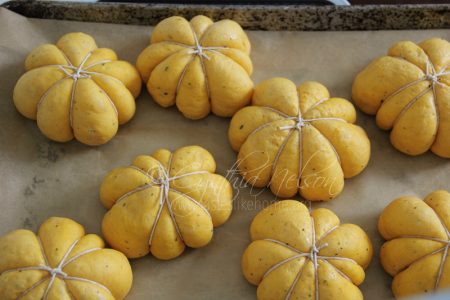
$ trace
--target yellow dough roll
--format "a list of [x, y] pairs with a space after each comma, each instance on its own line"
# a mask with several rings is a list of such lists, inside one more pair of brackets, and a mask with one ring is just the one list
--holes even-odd
[[127, 122], [135, 115], [135, 98], [139, 95], [142, 83], [138, 72], [135, 67], [124, 61], [119, 61], [113, 50], [105, 48], [98, 48], [93, 38], [85, 33], [69, 33], [60, 38], [56, 44], [45, 44], [34, 49], [27, 57], [25, 63], [26, 73], [22, 75], [16, 84], [13, 94], [14, 103], [18, 111], [27, 118], [37, 121], [38, 127], [45, 136], [54, 141], [65, 142], [75, 139], [85, 144], [92, 145], [101, 145], [112, 139], [118, 130], [118, 126]]
[[175, 16], [163, 20], [153, 30], [149, 46], [141, 52], [137, 60], [137, 67], [152, 97], [160, 106], [167, 107], [176, 105], [185, 117], [192, 119], [200, 119], [205, 117], [211, 112], [219, 116], [228, 117], [249, 103], [253, 90], [253, 83], [250, 77], [253, 70], [252, 63], [249, 56], [250, 52], [250, 43], [247, 36], [238, 23], [230, 20], [213, 21], [207, 17], [199, 15], [188, 21], [181, 17]]
[[198, 146], [188, 146], [179, 149], [172, 153], [165, 149], [160, 149], [151, 155], [141, 155], [136, 158], [131, 166], [114, 169], [104, 179], [100, 189], [100, 199], [104, 206], [109, 209], [103, 219], [102, 230], [107, 241], [114, 248], [121, 251], [129, 258], [135, 258], [144, 256], [151, 252], [155, 257], [165, 260], [172, 259], [181, 255], [186, 246], [196, 248], [205, 246], [211, 241], [213, 234], [213, 228], [221, 225], [227, 221], [232, 211], [232, 203], [233, 193], [231, 185], [224, 177], [214, 174], [216, 167], [214, 159], [208, 151]]
[[290, 80], [283, 78], [274, 78], [262, 82], [255, 89], [251, 106], [243, 108], [234, 115], [230, 124], [228, 135], [231, 146], [238, 154], [237, 167], [244, 179], [256, 187], [270, 186], [273, 193], [280, 197], [291, 197], [298, 193], [308, 200], [331, 200], [341, 192], [344, 186], [344, 178], [350, 178], [359, 174], [366, 166], [370, 157], [370, 142], [364, 130], [355, 124], [357, 114], [352, 104], [343, 98], [331, 98], [326, 87], [316, 82], [306, 82], [297, 87]]
[[53, 217], [48, 219], [41, 225], [37, 235], [31, 231], [23, 229], [13, 231], [0, 238], [0, 296], [1, 300], [18, 299], [37, 300], [68, 299], [66, 300], [102, 299], [115, 300], [124, 299], [132, 285], [132, 270], [127, 258], [121, 253], [112, 249], [105, 249], [103, 240], [95, 234], [85, 234], [84, 228], [73, 220], [65, 218]]
[[398, 42], [389, 49], [388, 54], [373, 61], [357, 75], [354, 81], [352, 91], [352, 97], [357, 106], [366, 113], [376, 115], [377, 125], [382, 129], [391, 131], [390, 137], [392, 145], [401, 152], [410, 155], [419, 155], [429, 150], [442, 157], [450, 158], [450, 42], [437, 38], [433, 38], [418, 44], [408, 41]]
[[423, 200], [413, 196], [400, 197], [389, 204], [382, 213], [379, 219], [378, 226], [380, 233], [386, 241], [381, 248], [381, 262], [384, 269], [393, 277], [392, 289], [395, 296], [399, 298], [422, 293], [430, 293], [436, 290], [450, 288], [450, 261], [449, 257], [450, 237], [450, 192], [439, 190], [430, 194]]
[[337, 216], [330, 210], [321, 208], [311, 211], [303, 204], [294, 200], [284, 200], [269, 206], [257, 214], [252, 223], [250, 229], [252, 243], [246, 249], [242, 257], [242, 270], [246, 279], [251, 283], [257, 286], [257, 299], [285, 300], [294, 299], [302, 300], [311, 299], [319, 300], [344, 299], [349, 300], [364, 299], [358, 287], [365, 279], [365, 270], [370, 263], [373, 253], [372, 245], [366, 233], [358, 226], [351, 224], [341, 224]]

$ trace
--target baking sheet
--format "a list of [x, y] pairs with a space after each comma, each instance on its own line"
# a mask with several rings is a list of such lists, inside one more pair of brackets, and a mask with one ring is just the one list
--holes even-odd
[[[144, 89], [138, 100], [136, 116], [128, 125], [121, 126], [116, 137], [108, 144], [98, 147], [87, 147], [75, 141], [64, 144], [50, 142], [39, 131], [34, 121], [25, 119], [16, 111], [12, 101], [12, 92], [16, 81], [24, 71], [23, 63], [27, 53], [40, 44], [56, 42], [59, 37], [68, 32], [83, 31], [93, 36], [100, 47], [113, 48], [121, 58], [134, 63], [138, 55], [148, 44], [152, 27], [28, 19], [0, 7], [0, 236], [17, 228], [37, 229], [41, 222], [52, 215], [72, 218], [85, 226], [87, 232], [100, 233], [102, 217], [106, 211], [98, 200], [99, 186], [104, 175], [113, 168], [128, 165], [137, 154], [149, 154], [159, 148], [175, 149], [182, 146], [196, 144], [208, 149], [216, 159], [219, 174], [227, 175], [239, 189], [234, 204], [234, 211], [229, 221], [215, 231], [213, 240], [207, 247], [195, 250], [189, 249], [180, 257], [171, 261], [160, 261], [150, 256], [132, 261], [134, 284], [128, 299], [255, 299], [256, 289], [243, 278], [240, 267], [240, 258], [249, 241], [249, 225], [257, 212], [275, 200], [270, 191], [243, 187], [240, 178], [230, 172], [236, 157], [227, 140], [228, 119], [211, 116], [199, 121], [186, 120], [175, 108], [165, 109], [154, 103]], [[384, 54], [393, 43], [399, 40], [412, 40], [417, 42], [435, 36], [450, 39], [450, 30], [430, 30], [426, 31], [325, 32], [273, 32], [249, 31], [255, 72], [252, 77], [256, 83], [268, 78], [278, 76], [287, 77], [298, 83], [308, 80], [317, 80], [328, 87], [332, 95], [350, 99], [352, 80], [357, 73], [374, 58]], [[388, 133], [377, 128], [372, 117], [358, 112], [358, 124], [364, 127], [372, 141], [372, 157], [365, 171], [354, 179], [346, 180], [344, 192], [333, 201], [326, 203], [314, 203], [312, 207], [326, 207], [335, 211], [342, 221], [358, 224], [369, 234], [375, 249], [374, 259], [366, 272], [366, 279], [361, 288], [367, 300], [392, 298], [390, 287], [391, 278], [383, 272], [378, 260], [379, 250], [382, 240], [376, 229], [377, 218], [384, 206], [396, 197], [406, 194], [415, 194], [422, 197], [437, 189], [450, 189], [450, 160], [440, 158], [430, 153], [417, 157], [404, 156], [390, 145]]]

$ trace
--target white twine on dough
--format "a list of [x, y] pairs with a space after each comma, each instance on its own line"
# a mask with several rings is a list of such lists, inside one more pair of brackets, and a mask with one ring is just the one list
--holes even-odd
[[[57, 277], [63, 280], [69, 280], [80, 281], [92, 284], [102, 288], [108, 292], [112, 295], [112, 293], [107, 287], [100, 283], [89, 279], [78, 277], [69, 276], [66, 272], [63, 271], [64, 267], [71, 263], [82, 256], [95, 251], [101, 250], [101, 248], [93, 248], [85, 250], [79, 253], [71, 258], [67, 260], [68, 257], [72, 251], [79, 241], [78, 239], [71, 245], [64, 255], [57, 267], [55, 268], [50, 267], [46, 255], [39, 238], [38, 239], [43, 256], [46, 265], [24, 267], [16, 268], [7, 270], [1, 273], [0, 276], [7, 273], [13, 272], [17, 272], [33, 270], [44, 271], [48, 272], [50, 276], [49, 282], [44, 292], [42, 299], [46, 300], [49, 292], [51, 289], [56, 278]], [[17, 299], [21, 299], [49, 278], [45, 277], [35, 283], [30, 287], [24, 291], [19, 295]]]
[[273, 176], [276, 169], [276, 166], [282, 153], [288, 142], [294, 131], [293, 130], [289, 130], [289, 132], [287, 136], [285, 137], [283, 142], [279, 148], [274, 159], [274, 161], [272, 164], [271, 175]]
[[[299, 169], [298, 182], [298, 186], [300, 186], [301, 178], [303, 172], [302, 167], [303, 169], [303, 156], [302, 149], [303, 151], [302, 131], [302, 127], [306, 126], [311, 124], [311, 122], [318, 121], [335, 121], [348, 122], [341, 118], [334, 117], [312, 118], [308, 119], [302, 118], [300, 108], [299, 106], [297, 117], [294, 118], [296, 124], [279, 127], [280, 130], [292, 130], [290, 129], [298, 130], [299, 134]], [[337, 151], [332, 143], [317, 129], [321, 135], [325, 138], [335, 154], [340, 164], [340, 157]], [[320, 100], [320, 104], [326, 101], [330, 99]], [[278, 160], [273, 163], [275, 164], [278, 163]], [[316, 107], [318, 104], [313, 106]], [[307, 112], [311, 109], [310, 107]]]
[[[212, 47], [205, 47], [201, 45], [201, 40], [205, 34], [203, 34], [202, 38], [199, 40], [195, 31], [191, 24], [190, 26], [194, 39], [195, 45], [193, 46], [187, 44], [176, 42], [169, 41], [169, 42], [189, 49], [188, 54], [194, 54], [191, 60], [187, 63], [182, 72], [178, 81], [176, 89], [176, 96], [178, 93], [180, 88], [186, 72], [191, 63], [193, 62], [196, 56], [198, 56], [202, 69], [203, 73], [205, 77], [205, 88], [209, 99], [211, 96], [211, 92], [209, 86], [208, 78], [205, 65], [203, 59], [211, 60], [205, 51], [208, 51], [223, 55], [225, 55], [217, 50], [230, 49], [227, 47], [218, 47], [220, 46]], [[206, 30], [208, 31], [211, 26]]]
[[[49, 87], [45, 93], [41, 97], [38, 102], [37, 107], [38, 110], [42, 103], [51, 90], [59, 84], [64, 80], [69, 78], [73, 79], [69, 109], [69, 124], [72, 129], [73, 127], [73, 110], [76, 86], [78, 79], [89, 78], [93, 75], [101, 75], [109, 77], [107, 78], [112, 78], [121, 82], [121, 81], [114, 77], [104, 74], [97, 72], [87, 71], [88, 69], [98, 65], [108, 63], [113, 61], [111, 60], [104, 60], [98, 61], [86, 67], [84, 65], [92, 54], [92, 51], [88, 52], [78, 67], [75, 67], [65, 54], [61, 51], [60, 51], [63, 55], [68, 63], [68, 65], [59, 64], [45, 65], [51, 67], [56, 67], [65, 73], [67, 76], [57, 81]], [[103, 91], [114, 110], [118, 117], [118, 112], [116, 107], [114, 103], [110, 97], [102, 87], [98, 87]]]
[[[283, 118], [268, 122], [263, 124], [254, 129], [247, 137], [247, 139], [254, 134], [271, 125], [276, 122], [284, 120], [294, 120], [296, 124], [278, 127], [279, 130], [292, 130], [290, 129], [298, 130], [299, 134], [299, 167], [298, 186], [300, 186], [301, 177], [302, 173], [302, 168], [303, 164], [302, 162], [303, 158], [302, 147], [303, 149], [302, 134], [302, 127], [309, 125], [315, 121], [337, 121], [348, 122], [341, 118], [330, 117], [305, 119], [301, 117], [300, 107], [298, 108], [298, 112], [296, 117], [290, 116], [274, 108], [267, 106], [256, 106], [254, 107], [263, 108], [272, 111], [280, 115]], [[272, 176], [275, 169], [279, 159], [286, 144], [288, 139], [290, 138], [291, 134], [289, 133], [284, 139], [272, 163]], [[305, 113], [307, 113], [314, 108], [323, 103], [331, 99], [329, 98], [325, 98], [317, 102], [308, 109]], [[324, 136], [328, 141], [330, 146], [336, 155], [339, 162], [341, 161], [340, 157], [337, 151], [332, 143]]]
[[[443, 256], [439, 267], [437, 276], [434, 289], [435, 289], [436, 292], [438, 288], [441, 280], [445, 263], [446, 262], [450, 246], [450, 241], [448, 241], [444, 248], [440, 250], [443, 251]], [[450, 236], [449, 237], [450, 239]]]
[[443, 270], [449, 253], [450, 245], [450, 231], [449, 231], [441, 217], [435, 212], [436, 216], [440, 222], [447, 236], [447, 240], [443, 240], [438, 238], [420, 235], [400, 235], [395, 237], [394, 239], [401, 238], [406, 238], [421, 239], [428, 240], [445, 244], [443, 247], [421, 257], [420, 257], [409, 264], [411, 265], [420, 260], [430, 256], [438, 253], [443, 252], [443, 256], [440, 263], [435, 283], [434, 290], [437, 291], [443, 274]]
[[215, 51], [213, 52], [223, 54], [217, 50], [227, 49], [227, 47], [221, 47], [217, 46], [213, 47], [205, 47], [201, 46], [201, 44], [194, 29], [192, 27], [192, 30], [195, 42], [195, 46], [192, 47], [192, 50], [189, 51], [190, 54], [194, 54], [198, 55], [201, 59], [204, 58], [205, 58], [210, 61], [210, 57], [204, 52], [207, 51]]
[[206, 171], [195, 171], [171, 177], [169, 176], [172, 159], [172, 154], [171, 154], [166, 171], [163, 165], [158, 160], [158, 178], [155, 178], [147, 172], [135, 166], [128, 166], [142, 173], [150, 179], [151, 183], [140, 186], [122, 195], [116, 202], [116, 204], [131, 195], [137, 192], [157, 185], [160, 189], [159, 200], [159, 207], [153, 224], [151, 230], [148, 243], [151, 246], [155, 231], [165, 203], [169, 213], [169, 214], [175, 227], [177, 234], [182, 242], [183, 238], [171, 206], [169, 199], [169, 192], [171, 191], [176, 193], [185, 197], [203, 210], [209, 217], [212, 221], [212, 217], [206, 207], [196, 200], [188, 195], [170, 186], [170, 182], [182, 178], [193, 175], [202, 174], [210, 174]]
[[319, 255], [320, 250], [328, 246], [328, 242], [318, 246], [321, 241], [338, 227], [336, 226], [332, 228], [323, 235], [319, 241], [316, 240], [316, 236], [314, 218], [310, 215], [312, 226], [312, 243], [310, 252], [302, 252], [295, 248], [283, 242], [273, 239], [268, 238], [263, 240], [283, 246], [297, 253], [297, 254], [281, 261], [274, 265], [265, 272], [262, 278], [266, 278], [272, 271], [289, 262], [298, 258], [305, 257], [305, 261], [296, 276], [285, 297], [285, 300], [289, 300], [290, 299], [297, 284], [302, 274], [307, 262], [306, 260], [310, 260], [313, 265], [315, 276], [315, 299], [320, 300], [319, 289], [319, 285], [318, 270], [319, 266], [318, 261], [321, 260], [328, 263], [341, 275], [348, 280], [351, 281], [351, 279], [327, 260], [338, 260], [345, 261], [357, 264], [357, 262], [350, 258], [345, 257], [331, 256], [333, 257]]
[[440, 116], [437, 101], [436, 93], [435, 89], [437, 84], [443, 87], [449, 87], [439, 81], [440, 77], [450, 75], [450, 72], [446, 72], [447, 66], [443, 67], [439, 73], [437, 73], [433, 63], [426, 53], [424, 54], [427, 55], [426, 68], [425, 74], [420, 78], [401, 87], [393, 92], [383, 99], [384, 104], [395, 96], [407, 89], [421, 82], [426, 81], [430, 81], [430, 86], [409, 101], [401, 111], [394, 122], [394, 124], [415, 104], [421, 97], [431, 90], [432, 90], [433, 94], [433, 102], [437, 119], [437, 131], [439, 128], [439, 124]]

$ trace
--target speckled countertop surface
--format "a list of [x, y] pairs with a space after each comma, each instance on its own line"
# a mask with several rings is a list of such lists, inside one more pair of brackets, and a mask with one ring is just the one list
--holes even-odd
[[380, 30], [393, 29], [427, 29], [450, 28], [450, 4], [428, 5], [335, 6], [301, 6], [253, 5], [249, 6], [237, 5], [195, 5], [161, 4], [109, 3], [94, 3], [46, 1], [11, 1], [2, 5], [27, 17], [39, 18], [129, 24], [154, 25], [164, 18], [174, 15], [180, 15], [188, 18], [201, 14], [217, 19], [229, 18], [239, 22], [245, 29], [262, 30]]

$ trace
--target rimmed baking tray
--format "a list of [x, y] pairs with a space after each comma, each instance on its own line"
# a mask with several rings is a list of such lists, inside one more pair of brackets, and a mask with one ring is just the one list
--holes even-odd
[[[184, 145], [197, 144], [209, 150], [216, 159], [219, 173], [229, 178], [236, 188], [233, 214], [228, 222], [216, 230], [212, 242], [205, 248], [188, 251], [173, 261], [160, 261], [149, 256], [133, 261], [134, 285], [128, 299], [254, 299], [256, 291], [243, 277], [240, 268], [240, 258], [249, 241], [248, 229], [252, 219], [259, 210], [277, 200], [268, 190], [247, 188], [232, 170], [236, 157], [227, 140], [228, 119], [211, 116], [199, 121], [186, 120], [175, 108], [164, 109], [155, 104], [144, 89], [137, 101], [137, 112], [133, 120], [120, 128], [117, 136], [108, 144], [98, 147], [88, 147], [74, 141], [64, 144], [50, 142], [39, 131], [35, 123], [18, 114], [12, 102], [12, 91], [17, 80], [24, 73], [23, 62], [30, 50], [41, 44], [54, 42], [66, 32], [81, 31], [91, 34], [100, 46], [114, 49], [120, 58], [134, 63], [137, 56], [148, 44], [152, 24], [169, 15], [180, 14], [188, 17], [200, 12], [218, 18], [233, 17], [245, 26], [252, 44], [252, 57], [255, 71], [252, 77], [256, 84], [269, 77], [284, 76], [298, 83], [308, 80], [318, 80], [329, 88], [331, 95], [350, 99], [352, 81], [356, 74], [374, 58], [384, 54], [391, 45], [399, 40], [419, 41], [436, 36], [450, 39], [448, 5], [391, 7], [302, 7], [296, 6], [276, 7], [182, 6], [160, 5], [17, 2], [8, 2], [0, 11], [0, 177], [0, 235], [17, 228], [37, 229], [40, 223], [50, 216], [63, 216], [73, 218], [86, 227], [87, 232], [100, 233], [101, 219], [106, 211], [98, 201], [98, 190], [103, 177], [112, 168], [128, 165], [136, 155], [150, 153], [159, 148], [176, 149]], [[372, 142], [372, 157], [366, 170], [358, 176], [346, 181], [344, 192], [336, 199], [328, 203], [314, 203], [312, 207], [325, 207], [334, 210], [342, 221], [358, 224], [370, 235], [376, 252], [361, 288], [367, 300], [391, 299], [390, 278], [380, 267], [378, 256], [382, 240], [376, 229], [378, 214], [393, 199], [404, 194], [414, 194], [423, 197], [435, 189], [450, 189], [450, 161], [429, 153], [416, 157], [407, 156], [395, 150], [389, 142], [389, 134], [376, 127], [374, 118], [358, 111], [358, 124], [366, 130]]]

